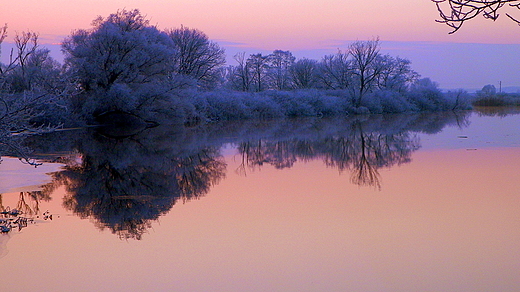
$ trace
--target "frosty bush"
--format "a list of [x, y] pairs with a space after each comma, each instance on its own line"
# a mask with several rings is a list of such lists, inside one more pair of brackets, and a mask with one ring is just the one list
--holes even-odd
[[395, 113], [410, 112], [417, 111], [416, 107], [408, 101], [404, 95], [394, 91], [381, 90], [383, 91], [378, 91], [374, 93], [373, 98], [379, 99], [382, 111], [386, 113]]
[[419, 80], [412, 85], [410, 90], [407, 95], [408, 99], [418, 110], [423, 111], [434, 111], [449, 110], [449, 104], [444, 95], [438, 88], [438, 85], [432, 81], [428, 78], [424, 78]]
[[209, 120], [213, 121], [222, 120], [228, 120], [245, 119], [250, 117], [250, 111], [244, 103], [244, 99], [239, 95], [232, 92], [218, 91], [213, 92], [207, 92], [200, 95], [197, 99], [203, 99], [203, 101], [197, 101], [197, 104], [204, 104], [203, 112], [201, 114], [205, 116]]
[[243, 96], [244, 103], [248, 108], [251, 113], [252, 118], [261, 119], [266, 119], [281, 118], [285, 116], [280, 104], [276, 103], [273, 99], [263, 96], [257, 93], [252, 99], [247, 96]]

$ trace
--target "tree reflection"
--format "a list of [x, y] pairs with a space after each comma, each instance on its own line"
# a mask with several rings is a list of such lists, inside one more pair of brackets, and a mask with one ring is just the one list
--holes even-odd
[[[40, 211], [40, 201], [49, 201], [50, 197], [43, 191], [29, 191], [25, 192], [23, 191], [19, 193], [18, 200], [15, 208], [11, 208], [10, 206], [4, 206], [3, 201], [3, 194], [0, 194], [0, 233], [8, 233], [15, 229], [19, 231], [28, 226], [28, 223], [34, 223], [35, 218], [39, 218], [41, 214], [42, 219], [47, 220], [53, 218], [52, 214], [47, 211], [42, 214]], [[0, 256], [2, 253], [0, 249]]]
[[130, 139], [111, 139], [93, 133], [90, 137], [84, 137], [78, 146], [78, 150], [82, 157], [81, 162], [76, 164], [68, 164], [63, 171], [54, 174], [54, 185], [65, 185], [67, 191], [64, 200], [64, 206], [81, 217], [92, 219], [101, 230], [107, 228], [122, 238], [131, 238], [140, 239], [150, 226], [152, 221], [169, 211], [180, 198], [184, 202], [201, 197], [209, 191], [210, 187], [224, 177], [225, 164], [217, 147], [209, 147], [192, 150], [187, 153], [179, 153], [176, 146], [152, 135], [135, 136]]
[[77, 159], [62, 155], [53, 159], [65, 164], [64, 170], [53, 174], [53, 182], [45, 186], [43, 193], [50, 193], [59, 186], [65, 186], [64, 207], [81, 217], [91, 219], [98, 228], [107, 229], [122, 238], [140, 239], [154, 221], [167, 212], [179, 201], [185, 202], [202, 197], [225, 176], [225, 165], [221, 152], [222, 146], [230, 143], [237, 146], [241, 163], [237, 171], [243, 174], [266, 165], [281, 169], [292, 167], [296, 162], [320, 159], [328, 166], [350, 174], [350, 181], [357, 185], [381, 188], [380, 169], [410, 162], [412, 153], [420, 147], [418, 132], [435, 133], [447, 125], [467, 125], [467, 114], [437, 113], [410, 115], [382, 115], [328, 120], [324, 119], [266, 121], [252, 121], [196, 126], [191, 128], [177, 127], [160, 127], [142, 130], [124, 138], [112, 138], [95, 131], [61, 133], [29, 142], [41, 152], [63, 153], [67, 149], [74, 149]]
[[[420, 142], [416, 133], [405, 128], [394, 126], [403, 124], [388, 122], [385, 127], [374, 129], [372, 120], [364, 121], [356, 119], [346, 122], [343, 133], [331, 135], [313, 140], [308, 137], [301, 139], [296, 138], [289, 140], [275, 141], [264, 139], [243, 142], [238, 145], [238, 150], [241, 157], [241, 163], [237, 171], [243, 174], [247, 173], [247, 169], [253, 170], [265, 164], [269, 164], [279, 168], [291, 167], [297, 161], [307, 161], [313, 159], [322, 159], [327, 166], [337, 168], [340, 172], [351, 171], [350, 182], [362, 186], [370, 186], [381, 189], [381, 177], [378, 169], [410, 162], [412, 153], [420, 148]], [[450, 121], [460, 122], [460, 117], [451, 116]]]
[[501, 117], [505, 117], [511, 115], [516, 115], [520, 113], [520, 107], [509, 107], [511, 106], [505, 107], [506, 106], [494, 107], [489, 106], [485, 107], [477, 107], [475, 108], [475, 112], [480, 116]]

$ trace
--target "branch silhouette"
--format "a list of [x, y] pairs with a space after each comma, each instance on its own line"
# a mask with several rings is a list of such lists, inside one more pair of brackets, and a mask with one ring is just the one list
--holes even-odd
[[[499, 11], [503, 10], [505, 6], [518, 9], [520, 10], [520, 0], [440, 0], [432, 0], [436, 5], [440, 15], [441, 19], [435, 21], [448, 25], [452, 30], [450, 34], [457, 32], [465, 22], [475, 18], [480, 15], [487, 19], [496, 21], [500, 15]], [[509, 13], [505, 13], [508, 18], [519, 25], [520, 25], [520, 19], [514, 16]]]

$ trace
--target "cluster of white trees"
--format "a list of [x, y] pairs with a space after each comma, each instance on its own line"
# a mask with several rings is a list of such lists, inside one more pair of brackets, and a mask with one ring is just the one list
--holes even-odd
[[242, 91], [261, 91], [270, 89], [275, 90], [306, 89], [313, 88], [335, 90], [346, 90], [356, 106], [360, 106], [364, 97], [369, 93], [378, 90], [387, 90], [404, 93], [418, 80], [419, 74], [412, 69], [408, 60], [381, 54], [378, 38], [370, 41], [357, 41], [351, 44], [345, 52], [338, 49], [337, 53], [325, 56], [319, 61], [304, 58], [297, 61], [295, 57], [288, 51], [277, 50], [266, 56], [259, 54], [251, 54], [247, 60], [244, 53], [239, 53], [234, 57], [238, 65], [229, 67], [226, 80], [230, 88]]
[[[437, 91], [433, 83], [419, 79], [419, 74], [412, 69], [409, 60], [381, 54], [379, 39], [353, 42], [347, 49], [323, 57], [320, 61], [303, 58], [298, 60], [288, 51], [276, 50], [269, 55], [240, 53], [234, 56], [237, 65], [226, 67], [224, 50], [200, 30], [184, 27], [162, 30], [153, 25], [137, 10], [121, 10], [105, 18], [99, 17], [93, 21], [91, 29], [78, 29], [63, 41], [62, 50], [65, 55], [64, 64], [59, 64], [50, 57], [48, 50], [40, 48], [38, 44], [38, 33], [24, 32], [15, 36], [16, 49], [11, 52], [8, 64], [0, 64], [0, 91], [4, 100], [9, 96], [33, 96], [47, 104], [56, 104], [53, 114], [57, 117], [55, 110], [63, 109], [88, 119], [110, 111], [121, 111], [137, 114], [146, 118], [161, 116], [165, 118], [185, 118], [200, 109], [200, 101], [193, 98], [193, 92], [220, 92], [224, 95], [231, 90], [250, 93], [252, 99], [256, 92], [316, 90], [339, 91], [339, 95], [355, 108], [365, 107], [367, 97], [383, 99], [385, 104], [394, 96], [399, 104], [405, 98], [411, 103], [410, 92], [417, 92], [427, 82], [426, 87]], [[7, 25], [0, 29], [0, 42], [7, 37]], [[439, 91], [421, 99], [441, 99]], [[446, 108], [442, 106], [429, 109], [436, 110]], [[398, 105], [402, 109], [415, 108]], [[423, 106], [414, 106], [418, 110], [422, 110]]]

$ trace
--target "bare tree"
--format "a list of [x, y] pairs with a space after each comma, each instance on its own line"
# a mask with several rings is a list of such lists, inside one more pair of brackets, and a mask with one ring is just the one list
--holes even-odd
[[352, 72], [351, 68], [352, 66], [348, 51], [344, 52], [345, 51], [338, 50], [337, 54], [333, 54], [324, 56], [319, 64], [319, 70], [318, 79], [320, 83], [321, 87], [328, 89], [346, 89], [350, 86], [352, 79]]
[[290, 89], [290, 80], [289, 68], [295, 63], [295, 58], [290, 51], [276, 50], [267, 57], [268, 75], [270, 80], [270, 84], [272, 89], [281, 90], [285, 90]]
[[352, 88], [352, 95], [354, 103], [358, 108], [361, 104], [362, 100], [366, 93], [370, 92], [376, 84], [377, 80], [384, 68], [384, 64], [380, 62], [379, 45], [379, 39], [377, 38], [370, 41], [357, 41], [351, 44], [348, 49], [349, 53], [352, 57], [352, 74], [355, 76], [354, 81], [354, 85]]
[[4, 82], [2, 88], [12, 92], [21, 92], [31, 89], [31, 83], [29, 79], [28, 74], [30, 64], [30, 60], [35, 53], [39, 51], [38, 38], [38, 34], [34, 32], [28, 31], [29, 32], [16, 33], [14, 40], [16, 49], [11, 50], [9, 62], [4, 69], [3, 80]]
[[[453, 29], [450, 33], [451, 34], [459, 30], [463, 24], [463, 23], [480, 15], [487, 19], [493, 20], [494, 21], [498, 19], [499, 15], [499, 10], [503, 10], [504, 6], [519, 9], [520, 11], [520, 0], [431, 0], [435, 2], [441, 18], [438, 22], [446, 24]], [[511, 15], [510, 13], [506, 13], [507, 17], [520, 25], [520, 19]]]
[[[0, 46], [4, 40], [7, 36], [7, 24], [3, 24], [5, 25], [2, 27], [0, 27]], [[2, 74], [3, 73], [3, 69], [1, 65], [0, 66], [0, 74]], [[1, 46], [0, 48], [0, 57], [1, 55]]]
[[[6, 84], [6, 80], [9, 73], [11, 71], [15, 69], [17, 60], [14, 55], [14, 51], [12, 48], [9, 56], [8, 63], [4, 64], [0, 64], [0, 90], [4, 89]], [[0, 27], [0, 46], [7, 36], [8, 36], [7, 31], [8, 27], [6, 23], [3, 27]], [[0, 56], [1, 54], [1, 49], [0, 51]]]
[[412, 84], [421, 76], [410, 67], [411, 62], [409, 60], [398, 57], [392, 57], [388, 55], [383, 55], [385, 56], [381, 56], [379, 61], [383, 68], [377, 79], [377, 87], [382, 90], [390, 90], [402, 93], [406, 92], [409, 86]]
[[318, 62], [315, 60], [304, 58], [294, 63], [289, 69], [289, 71], [294, 88], [300, 89], [311, 88], [315, 85], [316, 81], [316, 77], [318, 65]]
[[245, 56], [246, 52], [237, 53], [234, 57], [234, 59], [239, 65], [229, 67], [229, 72], [228, 74], [230, 83], [233, 88], [242, 91], [250, 91], [251, 89], [252, 80], [250, 67], [247, 61]]
[[265, 56], [260, 53], [256, 54], [251, 54], [249, 58], [247, 59], [247, 63], [250, 69], [252, 78], [252, 83], [255, 87], [254, 90], [258, 92], [262, 91], [266, 89], [266, 70], [268, 65], [267, 60], [267, 56]]
[[29, 31], [27, 32], [23, 32], [20, 34], [17, 33], [14, 40], [17, 51], [16, 52], [16, 59], [21, 69], [23, 75], [25, 75], [25, 71], [28, 59], [38, 48], [38, 39], [39, 35], [34, 32]]
[[210, 88], [215, 86], [219, 80], [220, 73], [220, 69], [225, 63], [225, 57], [224, 50], [217, 43], [210, 41], [206, 34], [199, 30], [182, 26], [180, 28], [167, 31], [167, 33], [173, 41], [176, 51], [174, 55], [174, 69], [175, 73], [192, 77], [199, 82], [202, 87], [206, 88]]

